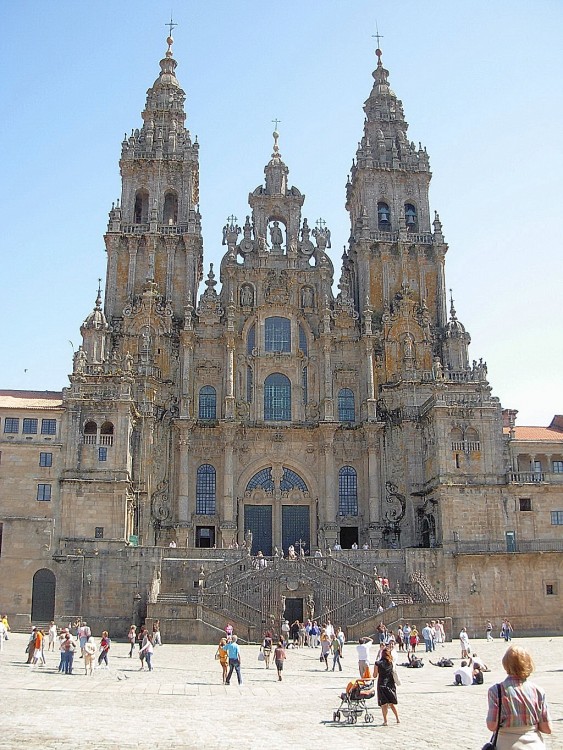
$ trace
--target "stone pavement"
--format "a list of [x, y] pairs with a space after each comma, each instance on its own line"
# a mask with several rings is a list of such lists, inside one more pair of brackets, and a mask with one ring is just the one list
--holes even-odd
[[[318, 659], [319, 649], [289, 650], [283, 682], [277, 682], [275, 669], [266, 670], [257, 660], [258, 646], [242, 646], [243, 685], [222, 686], [220, 664], [214, 660], [214, 646], [168, 645], [156, 649], [153, 673], [139, 671], [138, 657], [128, 659], [128, 644], [113, 642], [109, 670], [97, 670], [92, 677], [85, 677], [81, 659], [75, 659], [75, 675], [67, 676], [57, 674], [58, 653], [47, 653], [47, 666], [32, 670], [24, 664], [26, 635], [12, 634], [0, 656], [0, 749], [108, 750], [198, 748], [209, 750], [293, 748], [297, 749], [336, 747], [341, 750], [372, 746], [382, 750], [448, 748], [478, 750], [489, 737], [485, 724], [487, 687], [504, 676], [500, 660], [507, 644], [501, 642], [472, 641], [475, 650], [491, 668], [483, 686], [455, 687], [451, 684], [453, 669], [435, 667], [428, 664], [421, 670], [400, 669], [399, 708], [401, 723], [383, 727], [375, 698], [368, 702], [375, 716], [374, 723], [336, 724], [332, 720], [341, 692], [350, 678], [357, 675], [355, 644], [345, 646], [342, 673], [325, 672]], [[537, 668], [533, 679], [547, 691], [555, 732], [547, 741], [550, 750], [563, 750], [563, 637], [524, 639], [520, 642], [533, 653]], [[450, 656], [459, 664], [460, 651], [456, 641], [438, 650], [435, 657]]]

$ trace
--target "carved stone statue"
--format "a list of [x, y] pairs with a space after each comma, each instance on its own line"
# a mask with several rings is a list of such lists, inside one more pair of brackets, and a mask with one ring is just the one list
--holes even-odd
[[444, 377], [443, 367], [441, 362], [438, 356], [435, 356], [433, 362], [432, 369], [434, 380], [442, 380]]
[[251, 553], [253, 540], [253, 535], [251, 530], [250, 529], [246, 532], [245, 537], [245, 541], [249, 554]]
[[270, 229], [270, 235], [272, 246], [273, 252], [281, 252], [282, 248], [283, 238], [283, 234], [278, 221], [274, 221], [273, 225]]
[[306, 602], [308, 618], [312, 621], [314, 620], [315, 610], [315, 602], [313, 598], [312, 594], [309, 594]]
[[302, 303], [302, 308], [313, 308], [313, 290], [309, 287], [303, 287], [301, 295]]
[[253, 303], [253, 299], [254, 295], [251, 287], [245, 284], [241, 289], [240, 296], [240, 302], [243, 307], [251, 307]]
[[74, 356], [74, 372], [78, 374], [84, 374], [85, 370], [87, 359], [86, 353], [84, 351], [81, 344]]
[[282, 594], [280, 600], [281, 611], [280, 615], [283, 619], [285, 613], [286, 605], [286, 596]]

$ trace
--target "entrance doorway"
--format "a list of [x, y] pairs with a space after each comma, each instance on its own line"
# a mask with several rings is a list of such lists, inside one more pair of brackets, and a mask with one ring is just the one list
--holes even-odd
[[340, 544], [343, 549], [351, 549], [353, 544], [358, 544], [359, 538], [358, 527], [341, 527], [340, 532]]
[[35, 574], [33, 578], [31, 617], [32, 622], [42, 623], [46, 623], [54, 619], [55, 603], [55, 589], [56, 581], [54, 573], [47, 569], [40, 569]]
[[286, 598], [285, 603], [284, 619], [287, 619], [290, 625], [296, 620], [303, 622], [303, 598]]
[[197, 526], [196, 529], [196, 547], [203, 548], [212, 548], [215, 544], [215, 526]]
[[305, 554], [310, 554], [310, 515], [309, 506], [299, 505], [282, 505], [282, 546], [285, 554], [287, 554], [288, 548], [293, 545], [297, 554], [301, 552], [301, 545]]
[[259, 550], [265, 555], [269, 557], [272, 553], [272, 506], [250, 505], [244, 505], [244, 536], [249, 529], [252, 534], [252, 554], [256, 555]]

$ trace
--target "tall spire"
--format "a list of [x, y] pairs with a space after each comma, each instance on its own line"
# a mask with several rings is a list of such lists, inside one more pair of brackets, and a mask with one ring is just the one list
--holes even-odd
[[[266, 194], [271, 195], [285, 195], [287, 191], [287, 186], [288, 168], [282, 160], [278, 145], [279, 134], [276, 128], [272, 135], [274, 139], [274, 144], [270, 162], [266, 166], [264, 170], [265, 174]], [[279, 120], [274, 121], [277, 124]]]

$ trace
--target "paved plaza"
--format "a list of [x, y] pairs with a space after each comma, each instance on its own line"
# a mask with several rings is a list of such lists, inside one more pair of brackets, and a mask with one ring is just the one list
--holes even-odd
[[[381, 750], [444, 748], [478, 750], [489, 737], [485, 724], [487, 687], [504, 676], [500, 662], [506, 643], [473, 640], [474, 649], [491, 668], [483, 686], [453, 687], [453, 670], [426, 665], [422, 670], [400, 669], [399, 708], [401, 723], [383, 727], [376, 699], [368, 701], [376, 720], [372, 723], [337, 724], [332, 721], [342, 689], [358, 670], [354, 643], [344, 647], [343, 672], [325, 672], [317, 649], [289, 650], [283, 681], [278, 683], [274, 669], [267, 670], [257, 659], [258, 646], [242, 646], [243, 685], [223, 686], [214, 646], [168, 645], [156, 649], [153, 672], [139, 671], [139, 658], [128, 659], [128, 644], [113, 642], [110, 654], [110, 670], [96, 670], [92, 677], [83, 675], [82, 660], [75, 658], [75, 675], [58, 675], [58, 653], [47, 653], [47, 666], [31, 670], [24, 662], [27, 636], [13, 633], [0, 656], [1, 699], [0, 704], [0, 750], [17, 748], [71, 750], [100, 748], [104, 750], [194, 748], [216, 749], [335, 748], [342, 750], [372, 746]], [[555, 730], [547, 745], [552, 750], [563, 750], [563, 637], [515, 640], [530, 649], [536, 661], [535, 681], [547, 691]], [[434, 657], [450, 656], [460, 663], [458, 641], [439, 648]]]

